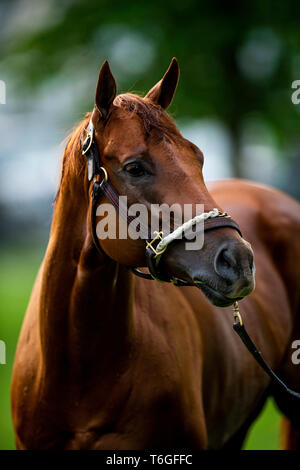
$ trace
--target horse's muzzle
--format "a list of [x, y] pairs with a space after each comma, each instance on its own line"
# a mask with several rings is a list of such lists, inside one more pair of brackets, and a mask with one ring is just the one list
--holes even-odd
[[234, 240], [226, 240], [219, 248], [216, 253], [214, 261], [214, 269], [219, 278], [223, 280], [228, 287], [227, 296], [234, 299], [244, 297], [252, 291], [254, 287], [254, 263], [253, 252], [249, 243], [244, 240]]
[[194, 279], [197, 283], [197, 287], [199, 287], [210, 301], [215, 305], [223, 307], [228, 306], [250, 294], [254, 288], [255, 282], [254, 274], [255, 270], [253, 258], [253, 252], [249, 243], [244, 240], [230, 239], [221, 244], [216, 253], [213, 262], [213, 272], [207, 273], [207, 277], [203, 274]]

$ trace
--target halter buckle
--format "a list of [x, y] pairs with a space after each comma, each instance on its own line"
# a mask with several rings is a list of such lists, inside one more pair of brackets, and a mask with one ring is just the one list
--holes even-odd
[[152, 244], [158, 240], [162, 241], [163, 239], [163, 231], [159, 232], [155, 231], [154, 234], [156, 234], [155, 236], [150, 242], [146, 241], [146, 248], [150, 248], [154, 253], [156, 258], [157, 257], [159, 256], [166, 250], [167, 246], [163, 249], [159, 251], [157, 251]]

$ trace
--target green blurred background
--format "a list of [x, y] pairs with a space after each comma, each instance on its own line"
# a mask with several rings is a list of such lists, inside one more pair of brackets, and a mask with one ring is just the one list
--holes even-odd
[[[174, 55], [178, 58], [181, 69], [181, 79], [174, 102], [170, 110], [184, 136], [191, 139], [203, 150], [205, 158], [204, 175], [206, 180], [236, 176], [274, 185], [299, 199], [300, 147], [300, 105], [292, 101], [293, 83], [300, 78], [300, 45], [299, 22], [300, 5], [294, 1], [277, 2], [264, 0], [217, 2], [202, 2], [194, 0], [137, 1], [79, 0], [1, 0], [0, 5], [0, 79], [6, 86], [6, 104], [0, 104], [0, 337], [6, 344], [6, 365], [0, 365], [0, 449], [14, 449], [9, 403], [9, 388], [13, 359], [18, 335], [36, 272], [46, 247], [51, 219], [52, 203], [56, 192], [62, 148], [60, 144], [75, 124], [92, 108], [98, 71], [104, 60], [108, 58], [120, 90], [145, 92], [160, 79]], [[245, 448], [251, 449], [278, 449], [280, 416], [270, 400], [250, 432]]]

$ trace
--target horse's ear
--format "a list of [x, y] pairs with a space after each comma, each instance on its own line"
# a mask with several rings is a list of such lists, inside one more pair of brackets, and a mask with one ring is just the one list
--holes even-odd
[[149, 91], [145, 97], [150, 100], [154, 103], [161, 106], [164, 110], [171, 104], [177, 85], [179, 78], [179, 66], [176, 58], [173, 58], [169, 67], [162, 79]]
[[97, 86], [95, 99], [95, 103], [103, 118], [107, 116], [110, 107], [116, 95], [116, 83], [111, 71], [109, 65], [107, 61], [105, 61], [100, 69]]

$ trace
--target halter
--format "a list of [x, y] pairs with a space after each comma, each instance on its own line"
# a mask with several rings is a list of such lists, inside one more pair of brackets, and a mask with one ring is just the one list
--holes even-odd
[[[237, 223], [225, 212], [221, 213], [217, 208], [213, 210], [195, 217], [179, 227], [168, 235], [164, 237], [162, 232], [157, 232], [153, 238], [150, 237], [146, 242], [146, 257], [148, 269], [150, 274], [141, 272], [137, 267], [127, 267], [137, 276], [150, 280], [155, 280], [163, 282], [171, 282], [177, 286], [197, 286], [198, 283], [189, 283], [182, 279], [165, 277], [159, 268], [159, 264], [160, 260], [170, 243], [179, 238], [186, 229], [204, 220], [204, 232], [226, 227], [234, 229], [242, 236], [240, 229]], [[127, 208], [121, 207], [119, 196], [115, 189], [110, 185], [107, 170], [102, 166], [98, 148], [94, 140], [94, 133], [96, 133], [91, 119], [88, 126], [88, 134], [82, 145], [82, 154], [86, 156], [88, 163], [88, 181], [94, 180], [92, 191], [91, 224], [93, 240], [95, 245], [100, 252], [106, 256], [99, 242], [96, 232], [96, 212], [100, 196], [104, 194], [128, 224], [135, 219], [127, 214]], [[233, 329], [238, 334], [245, 345], [254, 358], [272, 380], [275, 389], [279, 396], [283, 396], [290, 406], [289, 410], [293, 415], [296, 422], [300, 424], [300, 394], [288, 388], [284, 382], [278, 377], [268, 365], [248, 334], [243, 323], [242, 318], [239, 312], [238, 303], [234, 301], [234, 318]], [[149, 227], [142, 226], [145, 233], [149, 234]]]
[[[146, 243], [145, 254], [149, 273], [144, 273], [136, 267], [127, 267], [137, 276], [150, 280], [156, 280], [162, 282], [171, 282], [175, 285], [180, 286], [192, 286], [196, 283], [190, 283], [184, 280], [173, 277], [168, 277], [162, 273], [159, 265], [162, 256], [172, 242], [180, 238], [185, 230], [203, 221], [204, 225], [204, 232], [226, 227], [234, 229], [242, 236], [239, 226], [226, 212], [221, 212], [216, 208], [211, 211], [202, 213], [186, 222], [169, 234], [164, 236], [163, 232], [154, 232], [154, 237], [152, 237], [148, 227], [140, 223], [142, 229], [146, 235]], [[96, 213], [99, 200], [101, 195], [105, 195], [112, 204], [116, 210], [129, 225], [135, 218], [128, 215], [127, 210], [120, 202], [119, 195], [110, 183], [107, 171], [101, 164], [101, 158], [96, 144], [94, 138], [95, 130], [91, 119], [88, 126], [88, 134], [83, 143], [82, 150], [82, 154], [86, 156], [88, 163], [88, 181], [94, 180], [92, 190], [91, 225], [93, 240], [98, 250], [103, 254], [104, 252], [99, 242], [96, 231]]]

